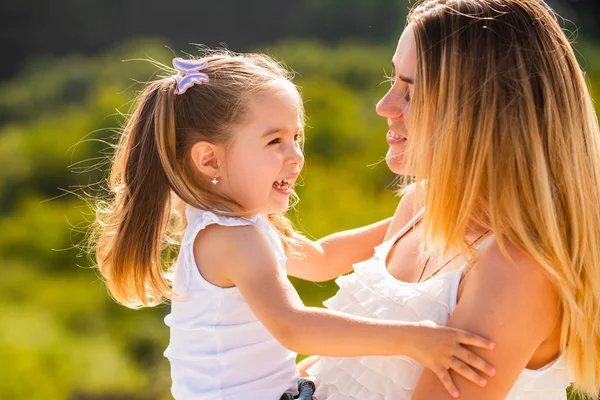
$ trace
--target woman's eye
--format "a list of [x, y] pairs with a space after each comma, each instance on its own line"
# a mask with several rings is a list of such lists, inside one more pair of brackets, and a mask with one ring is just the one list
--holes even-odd
[[407, 103], [410, 102], [411, 98], [410, 93], [411, 92], [407, 89], [405, 93], [404, 98]]
[[272, 140], [267, 144], [270, 145], [279, 144], [281, 140], [279, 139], [281, 138], [277, 138]]
[[296, 134], [294, 137], [294, 140], [297, 142], [301, 140], [301, 136], [300, 134]]

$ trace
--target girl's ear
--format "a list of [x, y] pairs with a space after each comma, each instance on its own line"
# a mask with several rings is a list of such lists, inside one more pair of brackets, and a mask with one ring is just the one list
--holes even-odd
[[221, 173], [220, 172], [221, 163], [219, 157], [221, 152], [219, 147], [211, 143], [205, 141], [201, 141], [193, 144], [191, 151], [191, 157], [194, 165], [198, 171], [210, 178], [220, 177]]

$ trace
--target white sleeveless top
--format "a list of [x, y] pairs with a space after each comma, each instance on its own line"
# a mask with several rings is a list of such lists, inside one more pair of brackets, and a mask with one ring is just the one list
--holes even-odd
[[[386, 320], [400, 320], [411, 321], [430, 320], [445, 326], [457, 303], [457, 292], [465, 268], [441, 273], [423, 282], [409, 283], [397, 280], [388, 272], [385, 263], [389, 251], [398, 238], [405, 234], [422, 215], [422, 209], [403, 229], [387, 241], [376, 247], [374, 256], [370, 259], [354, 265], [354, 273], [339, 277], [336, 281], [340, 288], [336, 295], [323, 303], [327, 308], [355, 315]], [[366, 356], [346, 358], [323, 357], [306, 372], [316, 377], [317, 383], [316, 399], [321, 400], [406, 400], [410, 399], [423, 370], [422, 366], [410, 357], [402, 356]], [[562, 356], [550, 364], [538, 370], [524, 370], [516, 382], [506, 399], [511, 400], [567, 400], [566, 389], [571, 382]]]
[[224, 217], [188, 206], [186, 210], [188, 225], [182, 241], [174, 272], [174, 289], [179, 296], [172, 301], [170, 314], [165, 318], [165, 322], [170, 328], [170, 343], [164, 354], [171, 362], [172, 394], [176, 400], [278, 400], [285, 391], [296, 394], [298, 374], [295, 363], [296, 354], [281, 345], [258, 320], [244, 300], [237, 287], [223, 288], [211, 284], [202, 277], [196, 265], [193, 252], [193, 243], [199, 231], [212, 224], [228, 226], [255, 225], [268, 239], [277, 257], [280, 269], [285, 269], [286, 258], [282, 244], [276, 232], [271, 226], [264, 215], [258, 215], [251, 219]]

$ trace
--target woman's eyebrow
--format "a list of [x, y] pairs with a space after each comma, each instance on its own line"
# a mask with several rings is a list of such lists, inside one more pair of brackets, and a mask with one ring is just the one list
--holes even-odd
[[[399, 79], [404, 82], [409, 84], [414, 85], [414, 79], [409, 77], [401, 76], [403, 75], [398, 75], [398, 79]], [[395, 66], [393, 60], [392, 63], [392, 69], [394, 76], [396, 75], [396, 71]]]
[[414, 79], [407, 77], [406, 77], [399, 75], [398, 77], [400, 80], [412, 85], [414, 85]]

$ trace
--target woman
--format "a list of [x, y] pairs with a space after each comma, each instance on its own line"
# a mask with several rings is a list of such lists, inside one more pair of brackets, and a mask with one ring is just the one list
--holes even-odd
[[[395, 173], [414, 177], [416, 184], [408, 189], [395, 214], [383, 244], [376, 248], [374, 257], [354, 267], [356, 273], [339, 278], [340, 291], [325, 304], [330, 308], [360, 315], [390, 319], [429, 320], [489, 337], [496, 343], [495, 351], [475, 351], [496, 368], [496, 375], [478, 386], [453, 373], [445, 375], [455, 383], [462, 399], [566, 399], [565, 389], [573, 378], [576, 389], [597, 397], [600, 383], [600, 137], [598, 123], [584, 79], [571, 48], [550, 9], [540, 0], [425, 0], [414, 5], [392, 61], [395, 70], [393, 86], [377, 106], [377, 113], [389, 121], [387, 166]], [[345, 359], [323, 358], [307, 371], [317, 376], [318, 399], [441, 399], [450, 397], [435, 374], [406, 357], [361, 357]]]

